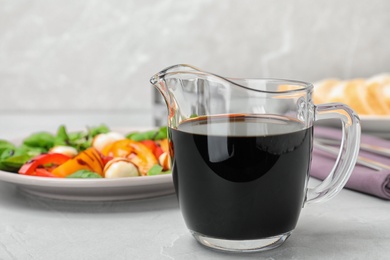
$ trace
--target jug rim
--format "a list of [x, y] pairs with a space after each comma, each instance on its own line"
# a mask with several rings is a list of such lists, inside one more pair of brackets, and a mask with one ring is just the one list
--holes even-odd
[[[165, 77], [166, 75], [185, 74], [192, 74], [206, 76], [213, 76], [218, 78], [218, 79], [226, 81], [230, 83], [249, 90], [259, 92], [273, 94], [290, 94], [303, 91], [307, 92], [311, 92], [314, 87], [312, 83], [300, 80], [280, 78], [273, 78], [269, 77], [259, 78], [249, 78], [231, 77], [227, 77], [221, 76], [217, 74], [202, 70], [194, 66], [187, 64], [177, 64], [166, 68], [161, 71], [153, 76], [150, 81], [154, 86], [158, 81], [157, 79]], [[286, 87], [285, 89], [271, 90], [264, 90], [253, 88], [240, 84], [234, 81], [260, 81], [272, 83], [277, 83]], [[294, 86], [295, 88], [290, 89], [286, 86]], [[176, 70], [179, 68], [184, 68], [181, 70]], [[183, 69], [185, 68], [188, 70]]]

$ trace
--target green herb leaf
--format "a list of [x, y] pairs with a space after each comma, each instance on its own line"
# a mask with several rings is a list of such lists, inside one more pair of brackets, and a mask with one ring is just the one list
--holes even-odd
[[45, 148], [37, 147], [33, 147], [27, 146], [23, 144], [22, 145], [14, 149], [14, 155], [21, 155], [26, 154], [32, 157], [33, 157], [46, 152], [47, 151]]
[[126, 135], [130, 137], [129, 139], [136, 141], [141, 141], [148, 140], [148, 133], [144, 132], [137, 132], [139, 133], [134, 133], [130, 135]]
[[27, 146], [34, 147], [38, 147], [43, 148], [47, 151], [54, 146], [55, 139], [54, 135], [51, 134], [47, 132], [38, 132], [40, 133], [35, 133], [23, 140], [23, 144]]
[[12, 143], [8, 141], [4, 140], [0, 140], [0, 149], [9, 148], [15, 148], [15, 145]]
[[67, 133], [68, 137], [68, 141], [67, 141], [66, 145], [72, 146], [80, 152], [90, 147], [91, 147], [93, 139], [96, 135], [103, 133], [107, 133], [111, 130], [105, 125], [103, 124], [97, 127], [88, 128], [88, 132], [81, 132]]
[[148, 177], [149, 176], [157, 175], [162, 173], [163, 167], [157, 164], [155, 164], [155, 165], [151, 167], [147, 173]]
[[15, 152], [15, 149], [11, 148], [5, 148], [0, 154], [0, 161], [1, 161], [13, 156]]
[[67, 133], [68, 135], [68, 140], [66, 145], [72, 146], [73, 147], [80, 152], [84, 150], [90, 146], [91, 141], [89, 141], [89, 137], [87, 133], [86, 132], [78, 131], [80, 132], [75, 132]]
[[167, 127], [165, 126], [163, 127], [162, 127], [157, 130], [152, 130], [141, 132], [132, 132], [127, 134], [126, 137], [127, 138], [135, 141], [154, 140], [159, 140], [167, 138]]
[[16, 148], [14, 144], [13, 146], [13, 144], [9, 142], [4, 140], [0, 140], [0, 155], [6, 150], [12, 150]]
[[61, 125], [58, 129], [56, 134], [55, 139], [54, 145], [70, 145], [69, 137], [65, 126], [63, 125]]
[[74, 132], [68, 133], [68, 137], [70, 142], [73, 142], [82, 138], [85, 138], [86, 134], [81, 131], [77, 132]]
[[102, 176], [94, 172], [86, 170], [79, 170], [68, 176], [65, 178], [102, 178]]
[[32, 158], [32, 157], [26, 154], [21, 155], [15, 156], [14, 156], [3, 159], [0, 162], [0, 168], [1, 170], [13, 172], [17, 173], [20, 168], [24, 164], [29, 160]]
[[107, 133], [111, 131], [110, 130], [106, 125], [102, 124], [102, 125], [96, 127], [90, 128], [89, 129], [89, 134], [91, 138], [92, 136], [92, 138], [99, 134], [103, 133]]
[[164, 127], [160, 127], [157, 134], [154, 139], [154, 140], [158, 140], [165, 139], [168, 137], [168, 133], [167, 131], [168, 129], [165, 125]]
[[6, 148], [1, 152], [0, 157], [0, 170], [8, 171], [13, 172], [18, 172], [21, 166], [33, 157], [39, 154], [41, 154], [41, 151], [37, 148], [25, 147], [27, 146], [22, 145], [22, 146], [15, 148]]
[[128, 139], [129, 139], [133, 140], [133, 136], [139, 134], [139, 132], [131, 132], [125, 135], [127, 136], [124, 136]]

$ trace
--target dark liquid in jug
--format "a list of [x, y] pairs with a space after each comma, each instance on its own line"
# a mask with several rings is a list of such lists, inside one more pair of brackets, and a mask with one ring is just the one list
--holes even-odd
[[258, 239], [282, 234], [291, 231], [295, 228], [306, 194], [306, 186], [311, 159], [312, 139], [312, 127], [307, 128], [300, 122], [290, 118], [270, 115], [260, 116], [238, 114], [234, 115], [203, 117], [189, 120], [179, 125], [177, 129], [170, 128], [169, 134], [172, 141], [172, 152], [174, 157], [173, 170], [173, 176], [180, 207], [184, 218], [189, 229], [198, 233], [216, 238], [237, 240], [250, 239]]

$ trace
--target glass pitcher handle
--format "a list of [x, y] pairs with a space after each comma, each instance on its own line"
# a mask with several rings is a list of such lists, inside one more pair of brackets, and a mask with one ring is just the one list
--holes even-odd
[[359, 117], [353, 110], [344, 104], [336, 103], [332, 103], [330, 104], [324, 104], [315, 106], [315, 121], [326, 119], [340, 119], [342, 124], [342, 136], [340, 150], [333, 168], [327, 177], [317, 186], [313, 188], [308, 188], [306, 203], [314, 203], [327, 201], [337, 195], [342, 189], [344, 187], [350, 176], [356, 163], [360, 147], [360, 143], [361, 129]]

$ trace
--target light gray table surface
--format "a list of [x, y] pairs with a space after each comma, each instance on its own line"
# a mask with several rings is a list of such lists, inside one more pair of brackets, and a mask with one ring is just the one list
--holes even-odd
[[[267, 252], [244, 254], [235, 254], [219, 252], [207, 249], [197, 243], [187, 230], [179, 209], [177, 200], [174, 194], [155, 198], [127, 201], [97, 202], [85, 202], [65, 201], [42, 198], [20, 192], [14, 185], [0, 182], [0, 259], [268, 259], [390, 259], [390, 202], [381, 199], [345, 189], [335, 198], [322, 204], [307, 205], [302, 211], [301, 217], [293, 234], [281, 247]], [[38, 128], [50, 128], [61, 122], [69, 123], [76, 127], [86, 120], [96, 124], [99, 117], [88, 116], [74, 120], [73, 117], [59, 116], [52, 120], [39, 123], [31, 119], [24, 120], [23, 124], [1, 129], [2, 133], [1, 139], [6, 138], [13, 139]], [[0, 116], [0, 120], [17, 121], [14, 117]], [[119, 118], [108, 122], [118, 126], [123, 121]], [[150, 123], [137, 121], [139, 125]]]

